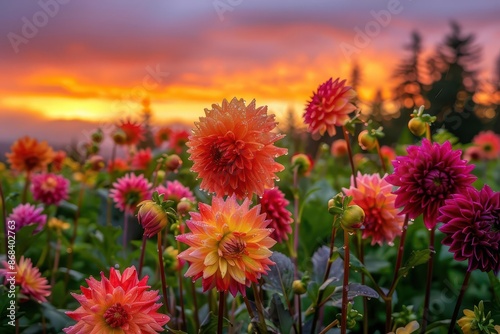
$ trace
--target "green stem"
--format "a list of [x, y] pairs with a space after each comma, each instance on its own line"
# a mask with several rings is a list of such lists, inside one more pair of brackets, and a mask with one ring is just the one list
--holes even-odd
[[[181, 309], [181, 314], [182, 324], [181, 329], [185, 329], [186, 323], [186, 319], [184, 303], [183, 290], [183, 279], [181, 270], [177, 270], [178, 275], [179, 289], [179, 302]], [[179, 241], [177, 241], [177, 247], [180, 253], [181, 249], [181, 246]]]
[[163, 254], [161, 238], [161, 230], [157, 235], [158, 258], [158, 263], [160, 271], [160, 275], [162, 286], [162, 290], [164, 301], [164, 305], [167, 313], [170, 314], [168, 301], [167, 288], [166, 280], [165, 276], [163, 258]]
[[222, 334], [223, 324], [223, 316], [225, 300], [225, 291], [223, 290], [222, 289], [219, 293], [219, 302], [218, 317], [217, 330], [217, 334]]
[[449, 329], [448, 334], [453, 334], [460, 307], [461, 304], [466, 290], [468, 286], [469, 280], [471, 275], [471, 271], [467, 271], [457, 300], [451, 320]]
[[5, 199], [3, 191], [2, 183], [0, 181], [0, 197], [2, 209], [3, 226], [4, 234], [3, 242], [5, 242], [5, 253], [7, 256], [8, 252], [8, 235], [7, 216], [7, 210], [5, 202]]
[[199, 316], [198, 312], [198, 304], [196, 294], [196, 289], [195, 282], [191, 281], [192, 292], [193, 300], [194, 321], [195, 323], [195, 332], [197, 333], [199, 332], [200, 324]]
[[354, 187], [357, 188], [356, 172], [355, 168], [351, 146], [350, 144], [349, 133], [345, 126], [342, 126], [342, 130], [347, 147], [350, 165], [351, 167], [351, 172], [352, 174]]
[[349, 273], [349, 263], [350, 259], [349, 248], [349, 233], [344, 229], [344, 274], [342, 290], [342, 302], [341, 325], [341, 334], [346, 334], [347, 328], [347, 319], [348, 299], [348, 295]]
[[435, 227], [430, 230], [430, 242], [429, 246], [430, 252], [430, 256], [428, 264], [425, 295], [424, 304], [423, 316], [421, 333], [425, 333], [426, 328], [429, 321], [429, 311], [430, 297], [430, 293], [432, 282], [433, 266], [435, 250], [434, 248], [435, 232]]
[[377, 138], [376, 144], [376, 148], [379, 158], [381, 162], [382, 169], [384, 174], [387, 172], [387, 168], [386, 165], [385, 160], [382, 155], [379, 142], [378, 143], [378, 139]]
[[59, 265], [60, 254], [61, 248], [61, 239], [59, 235], [58, 234], [55, 252], [55, 255], [53, 267], [51, 275], [51, 287], [53, 288], [55, 284], [55, 275]]
[[322, 330], [319, 334], [325, 334], [331, 329], [335, 326], [338, 325], [338, 320], [335, 320], [332, 322]]
[[141, 251], [140, 255], [138, 272], [138, 276], [141, 277], [144, 261], [145, 254], [145, 250], [147, 245], [147, 237], [144, 233], [141, 246]]
[[23, 204], [26, 203], [27, 199], [27, 195], [28, 189], [30, 182], [31, 171], [27, 171], [26, 176], [26, 181], [24, 186], [23, 189], [21, 201]]
[[259, 322], [262, 329], [263, 330], [267, 333], [267, 327], [265, 323], [265, 318], [263, 305], [260, 296], [260, 294], [257, 287], [255, 283], [252, 283], [252, 286], [254, 294], [255, 302], [258, 314], [259, 314]]

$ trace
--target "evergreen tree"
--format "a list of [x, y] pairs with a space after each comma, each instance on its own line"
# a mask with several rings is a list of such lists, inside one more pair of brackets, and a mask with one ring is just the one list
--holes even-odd
[[472, 97], [476, 91], [478, 84], [476, 65], [481, 57], [481, 49], [474, 42], [475, 37], [472, 33], [464, 35], [460, 26], [455, 22], [451, 22], [451, 33], [445, 37], [444, 42], [438, 46], [436, 54], [428, 62], [428, 70], [433, 81], [431, 87], [425, 95], [430, 103], [429, 113], [438, 117], [437, 126], [443, 126], [465, 143], [469, 142], [482, 126], [481, 122], [474, 112], [475, 104]]

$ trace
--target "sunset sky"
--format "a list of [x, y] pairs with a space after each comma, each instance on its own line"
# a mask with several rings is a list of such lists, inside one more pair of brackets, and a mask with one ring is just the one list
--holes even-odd
[[[476, 1], [370, 1], [324, 1], [214, 0], [206, 1], [41, 0], [37, 1], [0, 1], [0, 72], [0, 141], [9, 141], [26, 134], [52, 141], [68, 141], [98, 124], [114, 122], [121, 118], [137, 117], [142, 97], [150, 97], [155, 125], [173, 121], [192, 122], [202, 115], [205, 108], [235, 96], [249, 101], [255, 97], [258, 105], [266, 105], [280, 117], [289, 108], [295, 108], [299, 113], [316, 86], [331, 77], [348, 77], [354, 60], [360, 62], [362, 73], [362, 87], [358, 90], [362, 99], [369, 100], [379, 87], [388, 98], [393, 85], [390, 77], [395, 65], [405, 56], [402, 46], [409, 41], [411, 31], [416, 29], [422, 34], [425, 53], [431, 52], [450, 30], [449, 22], [452, 18], [461, 24], [465, 33], [474, 33], [483, 49], [483, 60], [478, 66], [486, 78], [490, 76], [500, 52], [500, 6], [496, 0]], [[359, 30], [366, 33], [365, 29], [371, 29], [367, 40], [360, 37]]]

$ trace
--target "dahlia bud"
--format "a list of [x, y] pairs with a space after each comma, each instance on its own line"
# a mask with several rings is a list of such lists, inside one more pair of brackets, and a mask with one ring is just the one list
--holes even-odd
[[342, 215], [341, 222], [341, 226], [346, 230], [350, 232], [354, 231], [356, 229], [360, 228], [365, 218], [365, 212], [360, 206], [356, 205], [349, 205], [344, 211]]
[[91, 139], [92, 141], [97, 144], [101, 143], [103, 139], [103, 133], [101, 129], [99, 127], [93, 134], [92, 132]]
[[297, 295], [301, 295], [307, 292], [307, 289], [305, 283], [300, 280], [294, 280], [292, 284], [292, 288], [293, 292]]
[[370, 150], [376, 147], [378, 140], [377, 138], [369, 133], [368, 130], [364, 130], [359, 133], [358, 137], [358, 141], [360, 146], [363, 150]]
[[347, 155], [348, 153], [347, 142], [343, 139], [337, 139], [331, 146], [331, 152], [332, 156], [337, 157], [342, 157]]
[[100, 171], [103, 167], [104, 169], [105, 163], [103, 157], [102, 157], [98, 155], [95, 155], [91, 157], [86, 161], [84, 168], [93, 171]]
[[177, 154], [173, 154], [171, 155], [170, 155], [166, 158], [165, 163], [166, 169], [172, 172], [177, 172], [177, 171], [182, 165], [182, 160]]
[[158, 204], [151, 200], [145, 200], [138, 204], [139, 210], [137, 216], [139, 222], [145, 230], [144, 233], [148, 238], [152, 237], [162, 230], [168, 223], [168, 218], [167, 214], [163, 208]]
[[112, 138], [116, 145], [123, 145], [126, 143], [127, 139], [127, 134], [122, 129], [118, 129], [112, 134]]
[[171, 245], [164, 250], [163, 254], [164, 266], [166, 271], [175, 271], [180, 268], [179, 267], [179, 261], [177, 256], [178, 254], [178, 250], [173, 248]]
[[193, 210], [194, 206], [194, 203], [185, 197], [181, 198], [181, 199], [177, 205], [177, 211], [180, 215], [184, 215]]
[[420, 117], [417, 117], [413, 118], [409, 121], [408, 126], [409, 130], [416, 136], [420, 136], [419, 137], [424, 135], [426, 131], [426, 124]]
[[299, 175], [308, 176], [310, 173], [313, 167], [313, 161], [310, 156], [307, 155], [302, 153], [298, 153], [293, 155], [292, 160], [291, 158], [292, 169], [296, 167], [298, 168], [298, 173]]

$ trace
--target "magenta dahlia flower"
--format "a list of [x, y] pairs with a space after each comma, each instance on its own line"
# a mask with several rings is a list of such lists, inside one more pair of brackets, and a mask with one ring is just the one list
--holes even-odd
[[194, 203], [196, 201], [194, 196], [190, 189], [186, 187], [176, 180], [172, 181], [166, 181], [166, 187], [159, 185], [156, 189], [159, 195], [164, 195], [164, 200], [171, 200], [177, 203], [183, 198], [187, 198], [189, 200]]
[[31, 189], [34, 199], [41, 202], [46, 205], [50, 205], [53, 204], [57, 205], [63, 200], [67, 199], [68, 197], [69, 186], [70, 182], [65, 178], [63, 176], [50, 173], [42, 173], [33, 176], [31, 180], [32, 184]]
[[408, 156], [398, 156], [393, 162], [394, 173], [385, 178], [390, 184], [400, 187], [393, 193], [397, 195], [395, 202], [395, 207], [404, 207], [401, 213], [409, 215], [412, 219], [423, 213], [424, 225], [429, 229], [434, 228], [437, 222], [438, 210], [451, 195], [465, 191], [475, 181], [476, 177], [470, 173], [474, 167], [461, 158], [461, 151], [452, 149], [451, 145], [448, 141], [441, 145], [437, 143], [431, 144], [429, 140], [424, 139], [421, 146], [412, 145], [407, 148]]
[[451, 198], [446, 200], [444, 205], [440, 209], [439, 221], [445, 223], [438, 229], [447, 235], [442, 241], [443, 244], [450, 246], [449, 251], [454, 253], [454, 258], [459, 261], [468, 260], [468, 272], [477, 269], [486, 272], [492, 270], [498, 275], [500, 265], [500, 192], [495, 192], [488, 186], [486, 185], [479, 191], [473, 188], [468, 188], [466, 192], [459, 194], [454, 194]]
[[152, 194], [151, 190], [152, 186], [142, 174], [138, 175], [130, 173], [118, 179], [113, 185], [113, 189], [110, 190], [110, 196], [115, 203], [115, 206], [122, 211], [133, 214], [138, 204], [143, 201], [150, 198]]
[[43, 208], [38, 208], [28, 203], [26, 204], [21, 204], [14, 208], [11, 214], [8, 218], [8, 221], [15, 221], [15, 230], [16, 232], [20, 229], [25, 226], [32, 225], [37, 225], [36, 230], [35, 228], [34, 233], [37, 233], [41, 231], [45, 225], [47, 221], [47, 215], [42, 214]]
[[271, 221], [268, 227], [274, 229], [270, 236], [272, 238], [279, 242], [286, 240], [288, 240], [288, 236], [292, 231], [291, 223], [292, 223], [291, 213], [286, 208], [290, 202], [285, 199], [284, 195], [278, 188], [265, 190], [260, 202], [261, 208], [261, 212], [266, 214], [266, 219]]

